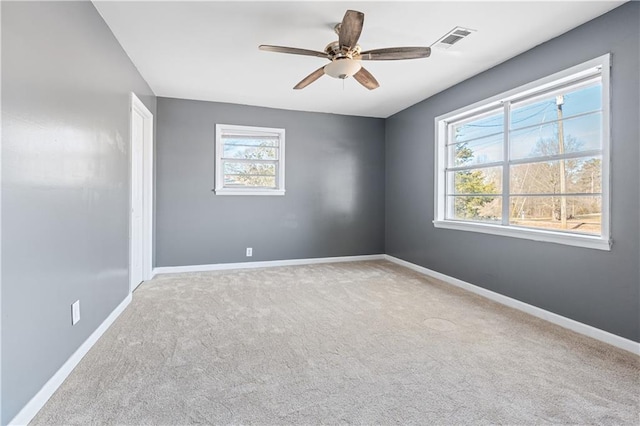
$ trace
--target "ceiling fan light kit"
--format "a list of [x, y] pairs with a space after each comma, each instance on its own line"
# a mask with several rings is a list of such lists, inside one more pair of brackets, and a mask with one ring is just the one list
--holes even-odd
[[335, 59], [329, 64], [324, 67], [324, 73], [330, 76], [335, 78], [344, 79], [352, 76], [358, 72], [362, 67], [361, 63], [356, 60], [348, 58], [341, 59]]
[[403, 47], [376, 49], [362, 52], [360, 47], [357, 43], [363, 28], [364, 13], [352, 10], [347, 10], [341, 23], [334, 26], [340, 40], [328, 44], [323, 52], [305, 49], [268, 45], [260, 45], [259, 49], [266, 51], [318, 57], [327, 59], [332, 62], [311, 73], [297, 84], [293, 89], [302, 89], [315, 81], [325, 74], [338, 79], [345, 79], [352, 76], [363, 86], [370, 90], [376, 89], [380, 85], [377, 81], [361, 64], [361, 60], [394, 60], [426, 58], [430, 56], [431, 51], [430, 47]]

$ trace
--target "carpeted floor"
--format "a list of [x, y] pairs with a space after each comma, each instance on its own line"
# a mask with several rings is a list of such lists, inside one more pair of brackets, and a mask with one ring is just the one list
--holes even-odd
[[91, 424], [147, 425], [200, 424], [346, 424], [638, 424], [640, 403], [640, 357], [571, 332], [384, 261], [284, 267], [264, 269], [164, 275], [147, 282], [134, 293], [133, 302], [91, 350], [33, 421], [32, 425]]

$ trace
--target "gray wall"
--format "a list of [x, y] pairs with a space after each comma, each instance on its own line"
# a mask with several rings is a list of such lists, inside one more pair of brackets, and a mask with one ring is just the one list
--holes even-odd
[[[489, 289], [635, 341], [640, 341], [639, 210], [638, 185], [640, 180], [638, 162], [640, 133], [638, 128], [640, 83], [639, 49], [640, 33], [640, 4], [632, 2], [420, 103], [387, 119], [386, 130], [386, 253]], [[609, 52], [612, 53], [612, 215], [613, 249], [609, 252], [476, 233], [433, 228], [434, 176], [434, 117], [481, 100]]]
[[[91, 3], [87, 2], [3, 2], [2, 6], [2, 366], [2, 424], [7, 424], [126, 296], [128, 292], [129, 91], [135, 91], [154, 113], [155, 98]], [[77, 299], [81, 300], [81, 322], [72, 327], [70, 321], [70, 305]]]
[[[172, 266], [372, 254], [384, 253], [384, 120], [378, 119], [292, 111], [219, 103], [163, 98], [158, 98], [157, 157], [156, 266]], [[215, 157], [214, 152], [216, 123], [284, 128], [286, 133], [286, 196], [226, 196], [213, 194]], [[253, 258], [245, 257], [245, 247], [253, 247]]]

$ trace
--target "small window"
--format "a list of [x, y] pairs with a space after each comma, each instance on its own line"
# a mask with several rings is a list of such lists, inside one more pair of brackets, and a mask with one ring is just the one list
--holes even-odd
[[567, 244], [609, 250], [609, 115], [609, 55], [589, 62], [472, 106], [436, 118], [437, 161], [435, 226]]
[[284, 195], [285, 191], [284, 181], [285, 135], [285, 129], [280, 129], [218, 124], [216, 128], [216, 158], [215, 193], [222, 195]]

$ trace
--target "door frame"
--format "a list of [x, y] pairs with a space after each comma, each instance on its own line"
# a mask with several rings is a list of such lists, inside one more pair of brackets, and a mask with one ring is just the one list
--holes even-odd
[[143, 208], [142, 217], [142, 236], [143, 244], [142, 267], [142, 277], [144, 281], [152, 278], [153, 232], [153, 157], [154, 148], [153, 127], [153, 115], [137, 96], [131, 91], [130, 117], [129, 186], [129, 275], [129, 293], [133, 292], [140, 283], [132, 283], [132, 245], [133, 217], [132, 213], [133, 199], [133, 175], [135, 171], [132, 159], [133, 141], [133, 114], [137, 113], [143, 117], [143, 150], [142, 169], [138, 171], [142, 185]]

